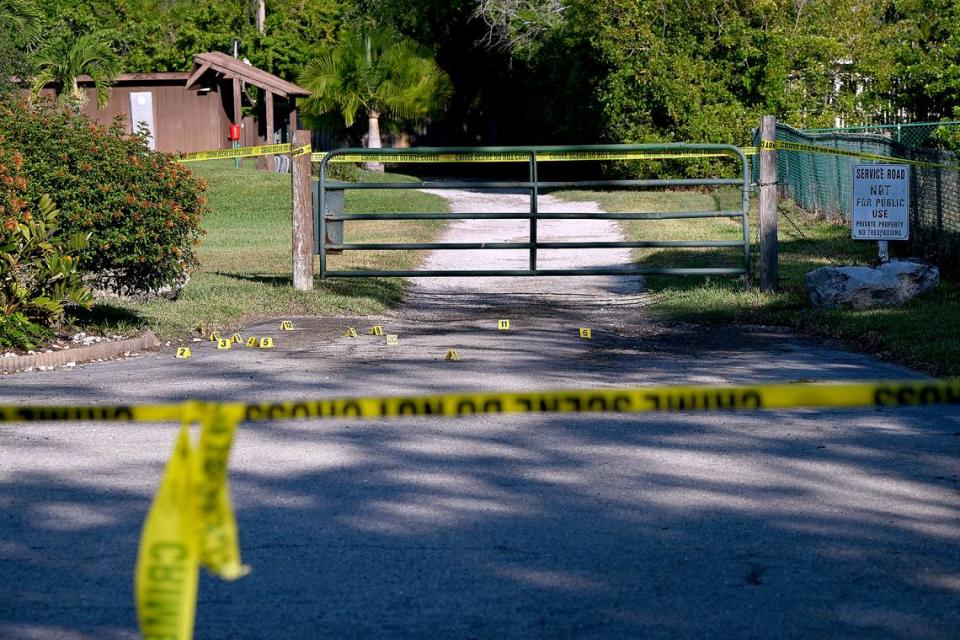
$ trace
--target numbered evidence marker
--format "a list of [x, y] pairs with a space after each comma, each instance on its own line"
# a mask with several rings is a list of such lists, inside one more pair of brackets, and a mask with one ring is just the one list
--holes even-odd
[[376, 336], [384, 336], [382, 325], [374, 325], [368, 330], [368, 334]]
[[176, 359], [186, 359], [192, 357], [192, 353], [190, 347], [178, 347], [176, 353]]
[[218, 350], [227, 350], [231, 349], [233, 342], [229, 339], [222, 338], [218, 340], [217, 347]]
[[510, 330], [510, 319], [498, 319], [498, 330]]
[[398, 335], [391, 334], [386, 336], [386, 342], [387, 346], [398, 346], [399, 342]]
[[358, 335], [356, 331], [353, 327], [349, 327], [345, 333], [345, 337], [355, 338], [359, 336]]
[[280, 327], [280, 329], [286, 331], [290, 331], [294, 330], [293, 322], [289, 321], [282, 321]]
[[250, 348], [254, 348], [258, 346], [259, 340], [256, 336], [250, 336], [247, 340], [244, 347]]
[[218, 342], [221, 338], [221, 337], [219, 333], [220, 332], [214, 331], [209, 335], [209, 341], [216, 342]]
[[592, 339], [592, 332], [590, 328], [582, 327], [579, 330], [579, 337], [583, 339]]
[[457, 362], [461, 361], [459, 353], [455, 350], [448, 350], [444, 359], [446, 361], [452, 361]]
[[272, 337], [262, 337], [259, 342], [259, 348], [264, 349], [270, 349], [274, 348], [274, 342]]
[[243, 343], [243, 339], [241, 335], [239, 333], [235, 333], [231, 338], [231, 342], [235, 344], [241, 344]]

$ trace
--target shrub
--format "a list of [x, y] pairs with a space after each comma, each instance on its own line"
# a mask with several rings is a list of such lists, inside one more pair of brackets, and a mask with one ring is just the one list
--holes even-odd
[[23, 197], [35, 203], [43, 193], [52, 194], [62, 212], [60, 222], [64, 234], [89, 233], [90, 244], [78, 254], [83, 268], [96, 286], [122, 293], [148, 292], [180, 281], [197, 262], [195, 248], [201, 235], [200, 221], [207, 208], [204, 193], [207, 184], [169, 154], [150, 152], [143, 133], [127, 134], [121, 115], [108, 127], [45, 103], [31, 107], [17, 98], [0, 103], [0, 135], [8, 148], [18, 150], [28, 185]]
[[0, 317], [0, 347], [6, 348], [15, 347], [26, 349], [35, 349], [40, 342], [52, 335], [52, 331], [46, 326], [30, 321], [22, 312]]
[[48, 195], [42, 196], [36, 205], [31, 205], [25, 197], [29, 182], [21, 173], [23, 160], [19, 153], [8, 153], [0, 144], [0, 305], [3, 315], [0, 325], [0, 347], [17, 346], [31, 348], [50, 333], [49, 328], [58, 321], [68, 305], [89, 306], [91, 299], [90, 292], [83, 284], [76, 254], [87, 247], [87, 234], [77, 233], [68, 236], [61, 232], [58, 223], [59, 212]]

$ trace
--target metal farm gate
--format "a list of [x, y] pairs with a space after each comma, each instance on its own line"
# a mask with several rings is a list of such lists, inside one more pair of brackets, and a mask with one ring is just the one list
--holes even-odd
[[[321, 162], [319, 180], [314, 183], [315, 246], [320, 256], [321, 277], [561, 276], [677, 274], [713, 275], [749, 273], [749, 205], [750, 167], [744, 153], [736, 146], [709, 144], [645, 144], [623, 145], [376, 149], [340, 149], [327, 153]], [[612, 189], [625, 188], [711, 187], [716, 186], [738, 186], [742, 192], [741, 205], [738, 209], [709, 211], [582, 213], [546, 213], [538, 210], [538, 198], [543, 192], [587, 188]], [[740, 240], [545, 242], [538, 240], [537, 228], [539, 220], [576, 219], [647, 220], [714, 218], [739, 218], [743, 231]], [[529, 192], [529, 210], [524, 212], [420, 213], [344, 213], [344, 191], [369, 189], [416, 190], [458, 189], [481, 190], [493, 193], [519, 190]], [[344, 226], [352, 221], [427, 219], [452, 220], [529, 219], [529, 238], [524, 242], [425, 242], [344, 243]], [[537, 259], [539, 249], [656, 248], [712, 248], [739, 247], [742, 251], [742, 265], [737, 267], [667, 268], [612, 268], [539, 269]], [[528, 250], [529, 267], [521, 270], [329, 270], [327, 255], [348, 251], [381, 250]], [[739, 163], [737, 178], [647, 179], [612, 179], [543, 181], [538, 178], [538, 167], [542, 162], [632, 160], [675, 160], [727, 157]], [[528, 167], [527, 179], [518, 181], [442, 180], [415, 182], [358, 183], [330, 180], [330, 163], [354, 163], [358, 162], [403, 163], [525, 163]]]

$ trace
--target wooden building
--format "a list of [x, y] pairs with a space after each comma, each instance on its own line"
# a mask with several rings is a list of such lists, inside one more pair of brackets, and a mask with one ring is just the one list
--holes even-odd
[[[108, 102], [103, 110], [97, 108], [96, 91], [90, 78], [80, 78], [80, 84], [90, 95], [83, 112], [92, 119], [109, 124], [117, 114], [122, 114], [130, 131], [144, 125], [151, 133], [153, 149], [169, 152], [187, 152], [230, 148], [229, 127], [233, 122], [243, 125], [240, 143], [244, 146], [290, 141], [292, 128], [296, 126], [296, 99], [310, 94], [305, 89], [222, 53], [213, 52], [196, 54], [192, 72], [136, 73], [122, 74], [116, 79]], [[251, 115], [243, 117], [244, 106]]]

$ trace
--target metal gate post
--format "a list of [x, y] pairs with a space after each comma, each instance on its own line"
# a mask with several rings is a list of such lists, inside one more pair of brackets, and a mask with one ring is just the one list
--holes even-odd
[[321, 279], [325, 279], [327, 270], [326, 261], [326, 243], [324, 240], [326, 236], [325, 222], [326, 198], [326, 163], [321, 163], [320, 172], [318, 183], [318, 208], [314, 210], [318, 220], [318, 224], [314, 226], [317, 230], [318, 238], [316, 247], [319, 247], [320, 265]]
[[530, 196], [530, 210], [531, 216], [529, 224], [529, 233], [531, 246], [530, 249], [529, 270], [533, 273], [537, 273], [537, 221], [538, 205], [537, 162], [536, 151], [531, 151], [530, 164], [530, 181], [531, 185]]

